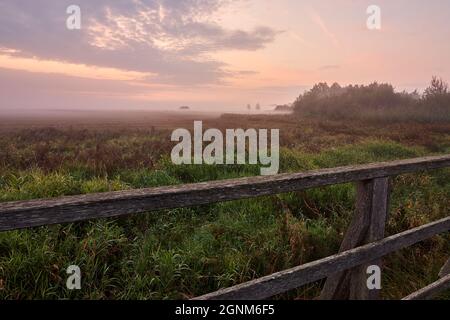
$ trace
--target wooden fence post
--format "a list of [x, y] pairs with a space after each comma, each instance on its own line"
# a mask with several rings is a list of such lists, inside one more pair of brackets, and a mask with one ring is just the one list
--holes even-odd
[[[362, 245], [382, 239], [384, 236], [385, 226], [388, 215], [389, 197], [389, 178], [385, 177], [368, 180], [360, 181], [356, 183], [357, 196], [356, 199], [356, 211], [342, 242], [339, 252], [346, 251]], [[377, 299], [379, 294], [378, 290], [369, 290], [366, 284], [368, 276], [366, 272], [367, 265], [378, 265], [381, 269], [381, 259], [343, 272], [337, 273], [327, 278], [319, 299], [337, 299], [341, 300], [352, 299]]]
[[439, 273], [439, 277], [442, 278], [447, 275], [450, 275], [450, 258], [449, 258], [441, 269]]

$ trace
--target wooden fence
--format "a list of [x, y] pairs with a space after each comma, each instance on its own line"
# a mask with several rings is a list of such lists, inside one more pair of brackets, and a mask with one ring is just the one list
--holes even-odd
[[[202, 296], [195, 299], [265, 299], [327, 277], [320, 299], [378, 299], [379, 290], [368, 290], [366, 283], [367, 278], [366, 269], [368, 265], [381, 265], [381, 258], [388, 254], [450, 230], [450, 215], [440, 220], [387, 237], [384, 234], [388, 214], [390, 187], [389, 177], [412, 172], [450, 167], [450, 155], [438, 156], [318, 170], [303, 173], [285, 174], [226, 180], [167, 187], [103, 193], [47, 199], [0, 203], [0, 231], [6, 231], [34, 227], [149, 212], [155, 210], [184, 207], [277, 194], [342, 183], [355, 182], [357, 191], [355, 215], [344, 237], [339, 253], [328, 257]], [[424, 299], [429, 298], [450, 287], [450, 259], [440, 272], [440, 280], [410, 295], [404, 299]]]

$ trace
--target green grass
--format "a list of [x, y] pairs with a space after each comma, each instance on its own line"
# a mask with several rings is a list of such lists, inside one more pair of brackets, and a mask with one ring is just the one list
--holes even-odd
[[[236, 284], [326, 256], [336, 252], [354, 209], [355, 191], [351, 183], [280, 195], [188, 208], [154, 212], [115, 219], [107, 219], [0, 233], [0, 299], [185, 299]], [[40, 169], [9, 170], [0, 176], [0, 201], [7, 201], [177, 184], [258, 175], [260, 167], [251, 165], [231, 166], [175, 166], [163, 156], [152, 169], [125, 168], [112, 175], [94, 175], [78, 168], [68, 168], [47, 172]], [[394, 189], [387, 232], [393, 234], [449, 215], [450, 200], [450, 169], [400, 176], [394, 179]], [[434, 281], [450, 250], [450, 236], [446, 234], [388, 256], [383, 277], [384, 298], [399, 298]], [[281, 150], [280, 167], [283, 172], [288, 172], [421, 156], [428, 153], [422, 148], [405, 146], [391, 141], [369, 140], [360, 144], [340, 147], [317, 153], [309, 153], [285, 148]], [[65, 288], [66, 267], [73, 264], [80, 266], [82, 273], [82, 290], [70, 291]], [[315, 283], [277, 298], [312, 298], [320, 292], [320, 283]], [[449, 299], [450, 295], [446, 293], [441, 297]]]

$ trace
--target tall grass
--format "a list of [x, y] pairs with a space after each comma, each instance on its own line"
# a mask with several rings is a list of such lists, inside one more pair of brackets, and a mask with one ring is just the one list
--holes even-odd
[[[154, 212], [115, 219], [107, 219], [0, 233], [0, 299], [162, 299], [189, 298], [336, 253], [354, 209], [355, 190], [351, 183], [274, 196], [195, 207]], [[21, 169], [0, 175], [0, 193], [3, 201], [59, 196], [64, 195], [204, 181], [259, 174], [258, 166], [175, 166], [163, 157], [154, 163], [154, 169], [117, 169], [110, 175], [81, 174], [77, 168], [63, 167], [59, 170]], [[387, 228], [389, 234], [405, 230], [449, 215], [450, 202], [450, 170], [400, 176], [395, 179], [391, 207], [391, 214]], [[435, 280], [440, 266], [444, 263], [450, 248], [449, 234], [443, 234], [414, 247], [388, 256], [383, 280], [384, 298], [399, 298]], [[344, 146], [317, 153], [308, 153], [298, 150], [282, 148], [280, 168], [285, 172], [412, 157], [424, 155], [427, 151], [420, 147], [408, 147], [394, 142], [371, 140], [352, 146]], [[66, 269], [71, 264], [79, 265], [82, 271], [82, 289], [73, 291], [65, 289]], [[321, 282], [318, 282], [278, 297], [309, 299], [319, 294]]]

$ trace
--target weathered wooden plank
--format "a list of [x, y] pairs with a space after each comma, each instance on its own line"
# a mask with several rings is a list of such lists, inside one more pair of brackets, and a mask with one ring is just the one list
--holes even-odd
[[439, 273], [439, 277], [441, 278], [449, 274], [450, 274], [450, 258], [449, 258], [441, 269]]
[[425, 300], [430, 299], [442, 292], [450, 288], [450, 260], [449, 258], [441, 269], [438, 276], [441, 279], [413, 293], [402, 299], [403, 300]]
[[[339, 252], [344, 252], [363, 245], [371, 222], [371, 212], [372, 204], [371, 195], [373, 188], [373, 180], [361, 181], [356, 184], [356, 201], [355, 212], [341, 244]], [[350, 298], [350, 288], [351, 270], [345, 270], [345, 271], [333, 274], [328, 277], [325, 283], [320, 296], [320, 300], [345, 300]]]
[[385, 229], [386, 223], [388, 219], [389, 214], [390, 186], [388, 177], [383, 178], [375, 179], [373, 181], [372, 201], [371, 220], [366, 241], [369, 242], [379, 240], [385, 237]]
[[[370, 220], [366, 235], [363, 244], [369, 243], [383, 239], [385, 235], [385, 228], [388, 216], [389, 194], [389, 178], [388, 177], [370, 180], [369, 185], [364, 191], [368, 193], [366, 197], [370, 203], [370, 208], [367, 208]], [[373, 289], [369, 290], [367, 287], [367, 278], [368, 276], [366, 272], [369, 265], [375, 265], [381, 268], [382, 266], [382, 259], [377, 259], [355, 268], [351, 270], [350, 282], [349, 299], [354, 300], [372, 300], [379, 299], [380, 290]]]
[[413, 293], [402, 299], [403, 300], [426, 300], [431, 299], [440, 293], [448, 289], [450, 289], [450, 274], [446, 276], [445, 276], [437, 281]]
[[388, 176], [424, 170], [441, 168], [450, 166], [450, 155], [429, 157], [363, 165], [342, 167], [330, 169], [317, 170], [303, 173], [285, 174], [200, 183], [187, 185], [146, 189], [112, 192], [27, 201], [12, 202], [0, 204], [0, 231], [4, 231], [46, 225], [80, 221], [97, 218], [113, 217], [156, 210], [183, 207], [276, 194], [316, 187]]
[[316, 281], [338, 272], [349, 269], [368, 262], [400, 249], [410, 246], [433, 236], [450, 230], [450, 217], [449, 217], [400, 233], [366, 245], [330, 256], [319, 260], [276, 273], [254, 280], [198, 297], [197, 300], [241, 300], [264, 299], [299, 287], [305, 284]]
[[[339, 252], [343, 252], [384, 238], [385, 225], [388, 213], [389, 179], [385, 177], [358, 182], [356, 186], [357, 191], [356, 208], [353, 219], [345, 235], [342, 243]], [[332, 275], [328, 277], [321, 292], [320, 299], [327, 300], [333, 299], [338, 300], [350, 299], [355, 300], [372, 300], [377, 299], [379, 294], [378, 290], [368, 290], [366, 283], [367, 277], [366, 270], [369, 265], [376, 265], [381, 267], [381, 259], [372, 261], [368, 264], [358, 266], [352, 270], [348, 270]]]

